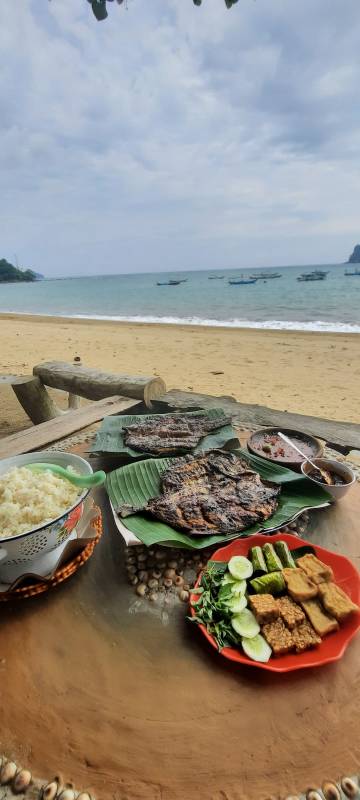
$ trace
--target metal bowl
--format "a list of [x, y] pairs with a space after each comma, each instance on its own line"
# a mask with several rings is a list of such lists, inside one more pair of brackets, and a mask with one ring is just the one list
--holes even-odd
[[[9, 537], [0, 538], [0, 580], [6, 582], [9, 576], [13, 579], [14, 575], [28, 573], [35, 563], [46, 554], [57, 551], [70, 537], [83, 513], [83, 503], [90, 490], [85, 488], [78, 496], [74, 504], [59, 517], [34, 529]], [[61, 452], [37, 452], [13, 457], [0, 461], [0, 476], [6, 474], [11, 468], [25, 466], [30, 463], [45, 462], [56, 464], [65, 468], [71, 465], [80, 475], [90, 475], [93, 471], [89, 463], [77, 455]]]

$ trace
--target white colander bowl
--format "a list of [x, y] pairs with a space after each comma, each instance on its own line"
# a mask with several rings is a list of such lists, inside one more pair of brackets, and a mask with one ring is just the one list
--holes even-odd
[[[89, 493], [89, 489], [84, 489], [75, 502], [62, 516], [36, 528], [12, 537], [0, 538], [0, 581], [5, 582], [12, 581], [23, 574], [34, 571], [34, 566], [41, 561], [46, 554], [52, 553], [53, 557], [48, 562], [56, 561], [62, 548], [73, 532], [83, 513], [83, 504], [86, 497]], [[65, 468], [71, 466], [79, 475], [91, 475], [93, 471], [89, 463], [78, 455], [60, 452], [38, 452], [8, 458], [0, 461], [0, 476], [6, 474], [12, 467], [21, 467], [31, 463], [46, 462], [59, 465]]]

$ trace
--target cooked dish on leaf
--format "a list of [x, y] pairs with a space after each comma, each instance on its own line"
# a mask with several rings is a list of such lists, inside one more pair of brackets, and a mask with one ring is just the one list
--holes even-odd
[[254, 524], [267, 520], [277, 508], [280, 486], [263, 481], [257, 472], [251, 469], [246, 461], [233, 453], [213, 451], [204, 455], [177, 459], [165, 472], [162, 478], [162, 492], [160, 496], [150, 500], [144, 511], [174, 527], [195, 535], [211, 534], [216, 532], [227, 534], [243, 531]]
[[231, 423], [231, 418], [223, 414], [213, 418], [206, 416], [194, 416], [176, 414], [150, 417], [124, 428], [125, 432], [124, 438], [126, 446], [138, 451], [156, 455], [166, 455], [175, 453], [180, 450], [187, 451], [193, 450], [204, 436], [211, 432]]

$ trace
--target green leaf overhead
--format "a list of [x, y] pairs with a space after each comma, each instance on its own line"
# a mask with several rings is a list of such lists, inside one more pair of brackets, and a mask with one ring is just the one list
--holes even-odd
[[302, 476], [238, 449], [234, 452], [246, 459], [259, 473], [264, 480], [271, 480], [282, 485], [277, 511], [262, 525], [258, 525], [233, 535], [222, 535], [190, 536], [146, 515], [143, 511], [149, 499], [158, 496], [161, 491], [161, 476], [172, 462], [172, 458], [153, 459], [138, 461], [115, 470], [108, 475], [106, 486], [111, 501], [115, 509], [125, 505], [134, 508], [136, 512], [122, 519], [122, 524], [148, 546], [160, 544], [197, 550], [236, 538], [265, 530], [270, 530], [284, 525], [305, 509], [319, 507], [329, 502], [329, 494]]
[[[107, 18], [108, 14], [106, 4], [114, 1], [112, 0], [88, 0], [92, 8], [93, 13], [95, 17], [98, 21], [102, 21]], [[229, 9], [239, 1], [237, 0], [224, 0], [226, 8]], [[193, 4], [196, 6], [202, 6], [202, 0], [193, 0]], [[117, 0], [117, 5], [122, 5], [125, 0]], [[188, 1], [190, 5], [190, 0], [188, 0]], [[185, 0], [182, 1], [185, 2]]]

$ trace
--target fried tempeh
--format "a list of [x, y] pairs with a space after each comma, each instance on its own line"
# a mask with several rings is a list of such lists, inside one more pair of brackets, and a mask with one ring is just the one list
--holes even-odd
[[250, 595], [248, 601], [249, 605], [255, 616], [259, 624], [262, 625], [273, 621], [279, 617], [279, 608], [276, 599], [270, 594], [263, 594], [261, 595]]
[[305, 615], [301, 607], [290, 598], [292, 597], [285, 596], [279, 598], [277, 602], [280, 615], [287, 627], [291, 630], [297, 625], [305, 620]]
[[325, 608], [328, 612], [340, 622], [343, 620], [353, 612], [360, 611], [359, 606], [352, 602], [346, 593], [338, 586], [334, 582], [320, 584], [318, 588], [320, 597]]
[[333, 580], [334, 576], [331, 568], [320, 560], [315, 555], [308, 553], [297, 560], [297, 566], [301, 568], [305, 573], [315, 584], [319, 584], [325, 581]]
[[317, 634], [322, 638], [333, 631], [338, 630], [339, 626], [338, 621], [324, 611], [321, 605], [317, 599], [312, 599], [314, 600], [303, 601], [302, 606], [309, 620]]
[[267, 624], [262, 627], [262, 632], [266, 640], [272, 649], [274, 655], [283, 655], [291, 651], [294, 647], [294, 643], [292, 634], [286, 627], [282, 619], [278, 619], [275, 621]]
[[308, 620], [304, 620], [301, 624], [296, 627], [292, 632], [293, 641], [296, 649], [296, 652], [299, 653], [303, 652], [308, 649], [316, 646], [321, 643], [321, 639], [316, 633], [312, 626]]
[[293, 599], [300, 602], [315, 597], [318, 592], [318, 588], [312, 581], [303, 571], [302, 569], [285, 568], [283, 571], [283, 575], [286, 583], [289, 594], [293, 597]]

